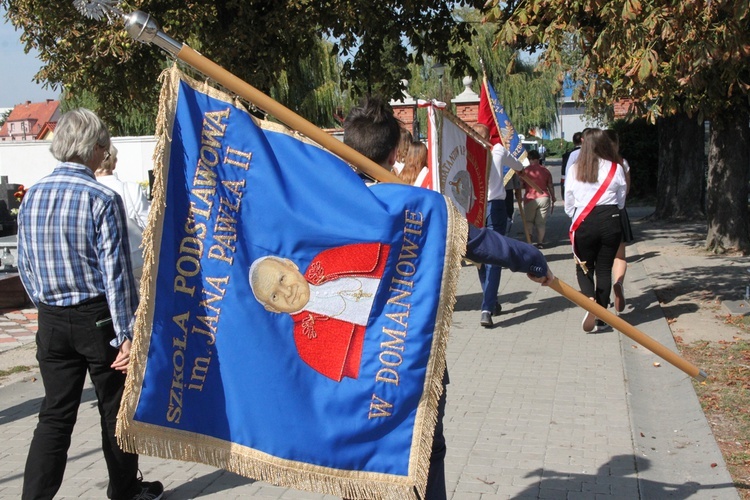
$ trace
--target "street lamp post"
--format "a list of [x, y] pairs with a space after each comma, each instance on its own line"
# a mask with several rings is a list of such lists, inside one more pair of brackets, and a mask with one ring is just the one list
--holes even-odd
[[438, 77], [439, 83], [439, 95], [438, 97], [440, 101], [443, 101], [443, 89], [442, 84], [446, 66], [439, 62], [432, 66], [432, 70], [435, 72]]
[[563, 111], [564, 103], [565, 99], [564, 94], [561, 94], [558, 100], [559, 106], [560, 131], [561, 139], [565, 139], [563, 116]]

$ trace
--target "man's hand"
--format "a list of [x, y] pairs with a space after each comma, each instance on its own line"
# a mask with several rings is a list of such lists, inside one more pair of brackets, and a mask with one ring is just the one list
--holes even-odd
[[123, 373], [127, 373], [128, 367], [129, 367], [130, 357], [131, 342], [128, 338], [119, 346], [119, 351], [115, 360], [110, 367]]
[[555, 278], [553, 274], [549, 268], [547, 274], [547, 275], [542, 277], [538, 277], [531, 274], [527, 274], [528, 278], [535, 282], [539, 283], [543, 286], [548, 286]]

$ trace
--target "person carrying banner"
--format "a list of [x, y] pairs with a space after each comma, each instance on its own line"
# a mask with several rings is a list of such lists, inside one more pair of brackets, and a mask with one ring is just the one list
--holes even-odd
[[[375, 97], [365, 99], [351, 110], [344, 123], [344, 142], [386, 169], [391, 170], [396, 157], [399, 124], [386, 100]], [[543, 285], [547, 285], [553, 281], [554, 277], [540, 251], [531, 245], [508, 238], [492, 229], [475, 227], [470, 224], [465, 257], [475, 262], [507, 267], [513, 271], [525, 271], [530, 279]], [[443, 380], [443, 390], [438, 406], [437, 422], [433, 437], [433, 443], [425, 498], [429, 500], [442, 500], [447, 498], [444, 459], [447, 451], [443, 429], [446, 399], [446, 389], [449, 379], [446, 369]]]
[[58, 123], [50, 150], [60, 163], [51, 173], [30, 188], [21, 205], [18, 218], [18, 267], [23, 284], [38, 310], [37, 358], [45, 393], [25, 467], [22, 499], [52, 499], [61, 486], [69, 447], [87, 370], [95, 387], [101, 419], [103, 451], [109, 474], [107, 498], [155, 500], [163, 495], [161, 482], [145, 482], [138, 478], [138, 455], [121, 451], [115, 436], [115, 427], [129, 362], [135, 310], [139, 302], [130, 261], [123, 201], [114, 191], [96, 181], [94, 173], [110, 149], [110, 138], [107, 128], [98, 116], [88, 109], [75, 109], [64, 114]]
[[[618, 164], [619, 156], [612, 142], [603, 130], [594, 127], [585, 134], [580, 154], [576, 162], [569, 167], [565, 185], [565, 213], [573, 219], [570, 231], [570, 236], [577, 267], [577, 279], [582, 293], [603, 307], [608, 308], [612, 279], [612, 267], [621, 239], [620, 210], [624, 207], [627, 186], [623, 167]], [[581, 322], [583, 330], [588, 333], [594, 332], [604, 324], [588, 311]]]
[[[492, 163], [488, 183], [488, 205], [486, 219], [486, 227], [504, 236], [508, 226], [508, 214], [506, 204], [506, 188], [503, 183], [504, 179], [503, 167], [508, 167], [518, 172], [522, 172], [524, 168], [522, 163], [513, 157], [508, 150], [499, 142], [492, 146]], [[483, 264], [478, 268], [479, 276], [483, 291], [483, 298], [481, 309], [480, 324], [486, 328], [493, 327], [492, 316], [500, 313], [502, 308], [498, 302], [497, 295], [501, 278], [501, 267], [489, 264]], [[477, 123], [473, 127], [476, 132], [485, 139], [489, 141], [490, 131], [488, 125]]]

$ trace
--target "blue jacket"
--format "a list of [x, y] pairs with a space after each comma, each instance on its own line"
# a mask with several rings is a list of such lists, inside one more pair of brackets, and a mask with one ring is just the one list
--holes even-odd
[[466, 258], [475, 262], [505, 267], [514, 272], [520, 272], [529, 273], [537, 277], [546, 276], [548, 268], [546, 260], [542, 253], [534, 246], [517, 240], [506, 237], [493, 230], [485, 228], [478, 228], [469, 224], [469, 229]]

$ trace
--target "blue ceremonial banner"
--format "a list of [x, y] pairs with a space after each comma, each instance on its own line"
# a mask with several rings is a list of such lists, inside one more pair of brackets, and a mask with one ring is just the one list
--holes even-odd
[[368, 187], [344, 161], [277, 124], [258, 121], [228, 96], [194, 81], [172, 68], [166, 75], [161, 100], [154, 207], [157, 213], [147, 231], [145, 266], [131, 367], [117, 431], [125, 450], [205, 463], [279, 485], [350, 497], [409, 499], [424, 490], [445, 362], [444, 355], [460, 262], [466, 240], [466, 221], [436, 192], [401, 185], [383, 184]]
[[511, 154], [516, 160], [526, 163], [526, 151], [502, 104], [499, 100], [494, 89], [485, 76], [480, 93], [480, 104], [478, 114], [478, 122], [487, 125], [490, 129], [490, 142], [493, 144], [500, 142]]

